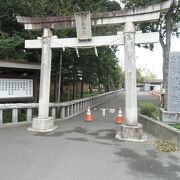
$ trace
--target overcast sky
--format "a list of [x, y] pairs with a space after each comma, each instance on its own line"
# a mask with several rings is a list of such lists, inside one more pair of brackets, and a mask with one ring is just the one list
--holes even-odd
[[[147, 50], [149, 49], [140, 48], [136, 47], [136, 66], [139, 67], [148, 69], [152, 71], [156, 75], [158, 79], [162, 79], [162, 61], [163, 63], [162, 54], [162, 49], [160, 44], [158, 43], [156, 43], [153, 51]], [[174, 38], [172, 38], [171, 52], [172, 51], [180, 51], [180, 39]], [[117, 56], [120, 62], [120, 64], [124, 69], [124, 47], [120, 46], [122, 47], [119, 47], [119, 51], [117, 52]], [[117, 2], [121, 2], [121, 0], [116, 0]]]
[[[158, 79], [162, 79], [162, 61], [163, 63], [162, 54], [162, 49], [160, 44], [159, 43], [155, 43], [155, 46], [153, 51], [151, 51], [148, 49], [147, 49], [136, 47], [136, 66], [139, 67], [148, 69], [152, 71], [156, 75]], [[171, 52], [172, 51], [180, 51], [180, 39], [174, 38], [172, 38]], [[120, 64], [124, 69], [124, 48], [122, 45], [120, 48], [119, 46], [119, 51], [117, 52], [117, 56], [120, 62]]]

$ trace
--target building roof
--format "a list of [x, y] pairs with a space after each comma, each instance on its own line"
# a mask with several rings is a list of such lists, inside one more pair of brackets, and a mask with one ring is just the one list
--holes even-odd
[[137, 83], [137, 87], [143, 87], [145, 85], [142, 83]]
[[161, 79], [155, 79], [151, 80], [147, 80], [143, 82], [146, 83], [159, 83], [157, 84], [162, 83], [163, 83], [163, 80]]
[[40, 68], [40, 64], [38, 64], [26, 62], [10, 61], [8, 61], [0, 60], [0, 68], [3, 68], [1, 67], [6, 68], [19, 69], [23, 69], [36, 70], [40, 70], [41, 66]]

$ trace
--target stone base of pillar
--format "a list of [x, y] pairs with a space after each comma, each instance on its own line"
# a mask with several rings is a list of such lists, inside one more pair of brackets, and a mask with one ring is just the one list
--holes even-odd
[[115, 138], [121, 140], [130, 141], [143, 142], [147, 141], [147, 136], [143, 134], [142, 125], [143, 124], [138, 124], [135, 126], [131, 126], [124, 124], [122, 125], [121, 126], [120, 131], [117, 132]]
[[52, 117], [50, 117], [46, 119], [40, 118], [36, 117], [38, 118], [33, 118], [32, 127], [28, 128], [29, 131], [40, 132], [50, 132], [56, 129], [57, 127], [58, 126], [54, 126], [54, 118]]

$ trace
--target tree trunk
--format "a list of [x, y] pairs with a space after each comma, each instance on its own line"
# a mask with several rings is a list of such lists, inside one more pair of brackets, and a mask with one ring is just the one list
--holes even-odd
[[63, 89], [64, 85], [64, 79], [62, 75], [61, 80], [62, 80], [61, 87], [61, 97], [63, 97], [64, 93], [64, 89], [63, 91], [64, 87]]
[[101, 93], [101, 89], [99, 81], [98, 83], [98, 91], [99, 95]]
[[105, 92], [109, 92], [110, 90], [110, 84], [108, 83], [105, 87]]
[[72, 86], [73, 84], [72, 94], [72, 98], [74, 101], [75, 97], [75, 79], [73, 77], [73, 82]]
[[75, 91], [76, 77], [76, 68], [74, 64], [73, 73], [73, 88], [72, 92], [73, 90], [72, 94], [72, 98], [74, 101], [75, 97]]
[[38, 81], [37, 77], [39, 76], [39, 73], [34, 73], [33, 82], [34, 80], [34, 89], [33, 87], [34, 93], [34, 103], [37, 103], [38, 101]]
[[93, 90], [91, 81], [90, 83], [89, 81], [89, 91], [91, 95], [93, 91]]
[[80, 98], [83, 98], [84, 85], [83, 77], [82, 76], [81, 85], [81, 93]]
[[164, 97], [164, 103], [163, 107], [166, 108], [167, 106], [168, 87], [168, 81], [169, 65], [169, 58], [171, 43], [171, 35], [172, 31], [171, 26], [171, 16], [170, 12], [168, 12], [165, 17], [166, 19], [166, 39], [164, 44], [164, 42], [161, 36], [160, 38], [160, 42], [162, 47], [163, 55], [163, 88], [165, 89], [166, 93]]
[[55, 80], [56, 84], [55, 85], [55, 102], [58, 102], [58, 74], [56, 72]]

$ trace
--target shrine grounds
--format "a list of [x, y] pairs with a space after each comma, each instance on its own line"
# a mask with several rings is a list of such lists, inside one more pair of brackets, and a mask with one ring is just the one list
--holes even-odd
[[[112, 114], [108, 111], [106, 111], [106, 116], [102, 117], [101, 111], [93, 109], [92, 112], [93, 122], [89, 123], [84, 122], [84, 113], [65, 121], [56, 122], [59, 128], [50, 133], [42, 133], [30, 132], [26, 130], [28, 126], [5, 128], [0, 128], [0, 180], [85, 180], [114, 180], [118, 179], [127, 180], [176, 180], [180, 179], [180, 152], [167, 153], [159, 152], [154, 149], [153, 144], [156, 139], [152, 136], [148, 135], [148, 141], [143, 143], [129, 142], [119, 141], [114, 138], [119, 126], [116, 122], [117, 113]], [[100, 108], [117, 108], [121, 106], [124, 111], [124, 95], [123, 95], [110, 99], [112, 100], [98, 107]], [[157, 99], [148, 95], [142, 94], [138, 96], [138, 100], [149, 101], [157, 104], [159, 103]]]

